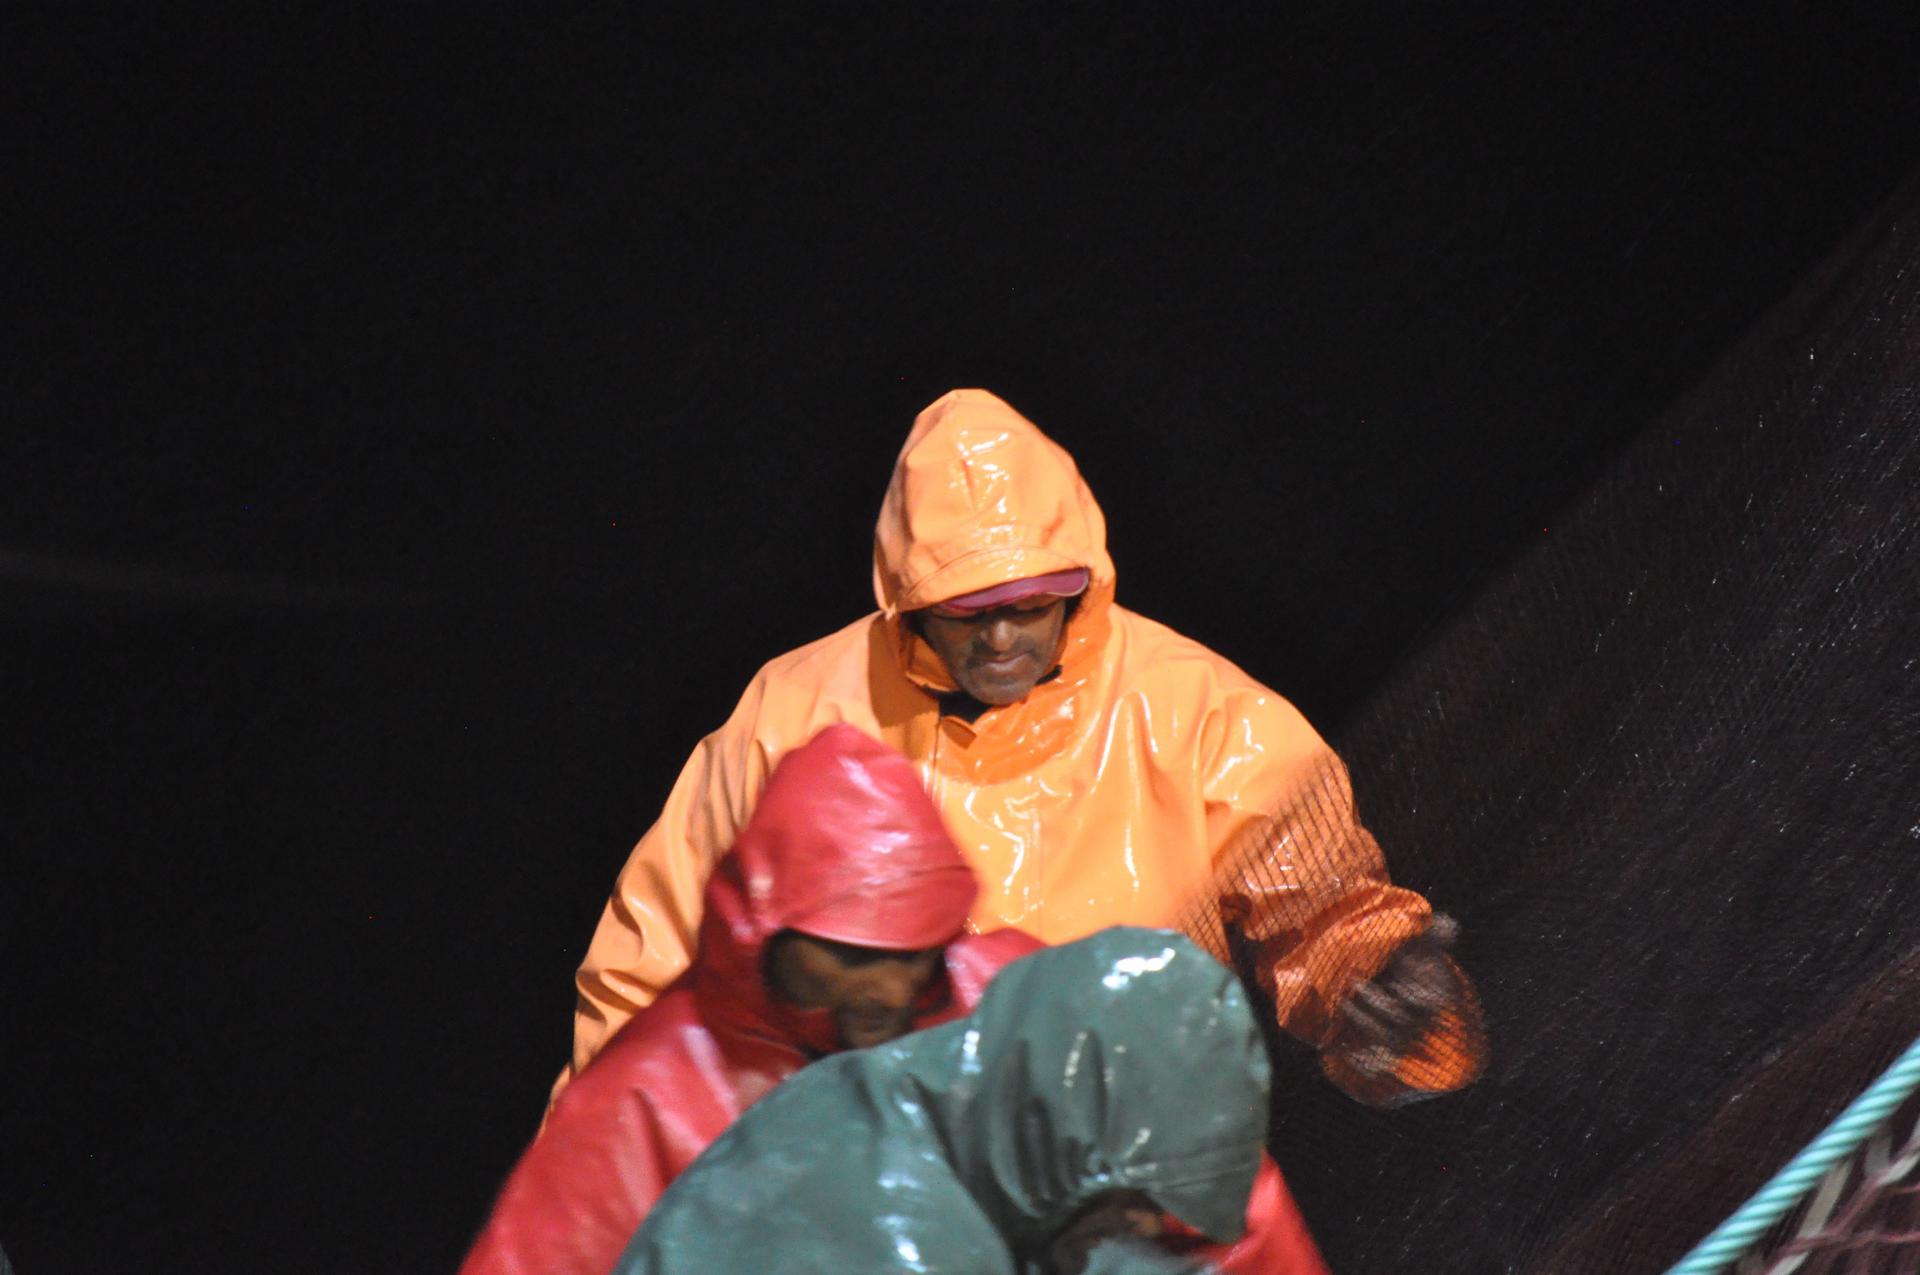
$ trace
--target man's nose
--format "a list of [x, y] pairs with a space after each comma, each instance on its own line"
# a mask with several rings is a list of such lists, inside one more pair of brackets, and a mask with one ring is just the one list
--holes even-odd
[[875, 971], [869, 989], [875, 1001], [884, 1009], [897, 1011], [906, 1009], [912, 1004], [920, 989], [917, 973], [913, 968], [902, 965], [896, 968], [884, 968]]
[[1018, 642], [1019, 631], [1012, 619], [1000, 618], [987, 623], [981, 631], [982, 642], [989, 651], [999, 654], [1011, 651]]

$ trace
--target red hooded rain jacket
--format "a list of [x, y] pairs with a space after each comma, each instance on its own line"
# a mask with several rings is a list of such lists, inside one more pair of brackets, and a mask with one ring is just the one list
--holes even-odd
[[961, 934], [978, 885], [909, 761], [850, 725], [824, 729], [775, 768], [753, 816], [707, 882], [696, 959], [657, 1001], [618, 1032], [596, 1060], [560, 1094], [545, 1127], [512, 1171], [462, 1271], [465, 1275], [605, 1275], [664, 1188], [748, 1107], [807, 1062], [838, 1047], [830, 1012], [794, 1009], [773, 999], [761, 974], [765, 946], [782, 929], [868, 947], [917, 950], [946, 945], [945, 967], [925, 992], [915, 1026], [928, 1026], [969, 1013], [997, 969], [1042, 945], [1018, 930]]

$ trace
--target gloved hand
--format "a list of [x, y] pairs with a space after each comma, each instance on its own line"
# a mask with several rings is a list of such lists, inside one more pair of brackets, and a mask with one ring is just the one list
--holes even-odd
[[[1424, 933], [1400, 946], [1375, 978], [1357, 985], [1337, 1008], [1322, 1046], [1323, 1053], [1336, 1068], [1348, 1069], [1362, 1079], [1386, 1079], [1416, 1047], [1431, 1047], [1436, 1025], [1444, 1023], [1456, 1029], [1452, 1034], [1480, 1037], [1478, 1002], [1448, 952], [1458, 935], [1458, 925], [1449, 917], [1436, 913]], [[1417, 1090], [1406, 1093], [1404, 1100], [1430, 1095]], [[1472, 1043], [1468, 1052], [1477, 1052], [1482, 1046]]]

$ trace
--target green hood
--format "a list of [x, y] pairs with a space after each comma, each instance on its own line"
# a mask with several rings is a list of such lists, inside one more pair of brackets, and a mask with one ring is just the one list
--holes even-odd
[[[1024, 1261], [1088, 1200], [1109, 1189], [1140, 1189], [1175, 1216], [1217, 1241], [1239, 1236], [1265, 1130], [1268, 1072], [1258, 1030], [1232, 973], [1183, 937], [1170, 931], [1118, 928], [1017, 961], [998, 976], [970, 1017], [872, 1050], [843, 1054], [807, 1068], [747, 1113], [663, 1196], [617, 1267], [617, 1275], [722, 1275], [727, 1272], [1026, 1271]], [[1114, 1252], [1100, 1270], [1171, 1270], [1162, 1255]]]

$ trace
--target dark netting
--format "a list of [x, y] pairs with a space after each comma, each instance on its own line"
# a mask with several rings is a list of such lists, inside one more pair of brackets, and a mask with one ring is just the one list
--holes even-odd
[[1817, 1189], [1738, 1264], [1736, 1275], [1898, 1275], [1920, 1269], [1920, 1095], [1913, 1096], [1892, 1114], [1887, 1124], [1824, 1177]]
[[[1360, 1106], [1320, 1080], [1306, 1048], [1278, 1043], [1273, 1146], [1336, 1272], [1657, 1272], [1676, 1260], [1811, 1138], [1920, 1031], [1920, 429], [1920, 185], [1910, 184], [1882, 216], [1834, 256], [1695, 393], [1654, 426], [1576, 508], [1543, 530], [1540, 543], [1394, 677], [1336, 738], [1366, 822], [1386, 848], [1395, 875], [1462, 923], [1455, 955], [1477, 984], [1492, 1042], [1487, 1074], [1464, 1093], [1387, 1111]], [[1284, 932], [1291, 868], [1343, 822], [1344, 782], [1309, 786], [1326, 808], [1281, 812], [1242, 849], [1219, 889], [1231, 925]], [[1252, 948], [1203, 900], [1188, 927], [1259, 980]], [[1911, 1195], [1890, 1191], [1857, 1236], [1914, 1229]], [[1872, 1256], [1856, 1245], [1834, 1270], [1913, 1269], [1913, 1254]], [[1248, 922], [1248, 879], [1267, 900]]]

